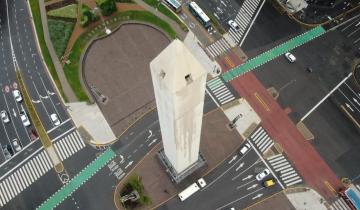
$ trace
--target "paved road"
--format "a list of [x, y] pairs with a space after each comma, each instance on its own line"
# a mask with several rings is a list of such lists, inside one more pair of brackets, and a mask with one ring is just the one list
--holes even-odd
[[[205, 209], [229, 209], [233, 207], [236, 209], [243, 209], [253, 203], [281, 190], [281, 188], [279, 184], [271, 188], [267, 188], [263, 187], [261, 182], [257, 181], [255, 177], [259, 172], [263, 171], [267, 167], [258, 154], [252, 147], [244, 156], [240, 156], [237, 151], [233, 154], [211, 173], [203, 178], [207, 182], [207, 186], [206, 186], [183, 202], [176, 196], [158, 208], [159, 209]], [[272, 174], [265, 178], [272, 178], [274, 174]]]

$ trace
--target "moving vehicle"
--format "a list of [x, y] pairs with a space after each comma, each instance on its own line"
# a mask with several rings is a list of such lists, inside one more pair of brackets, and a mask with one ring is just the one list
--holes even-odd
[[4, 123], [9, 123], [10, 121], [10, 119], [7, 112], [8, 111], [2, 110], [0, 113], [1, 118]]
[[229, 26], [235, 31], [239, 31], [240, 29], [239, 25], [233, 20], [229, 20], [228, 23]]
[[244, 155], [250, 148], [251, 147], [249, 143], [245, 143], [245, 145], [240, 149], [239, 153], [242, 155]]
[[263, 186], [268, 188], [273, 186], [277, 183], [276, 182], [274, 178], [269, 178], [271, 179], [268, 179], [263, 182]]
[[200, 190], [200, 187], [196, 184], [198, 183], [193, 183], [184, 190], [178, 194], [178, 196], [182, 202], [188, 198], [199, 190]]
[[55, 126], [61, 125], [60, 124], [60, 120], [58, 118], [57, 114], [54, 113], [50, 115], [50, 117]]
[[181, 11], [181, 3], [179, 1], [175, 0], [164, 0], [167, 5], [177, 13], [180, 13]]
[[3, 145], [2, 147], [4, 155], [6, 160], [11, 158], [13, 154], [13, 152], [10, 145]]
[[263, 180], [264, 178], [270, 174], [269, 168], [268, 170], [267, 168], [263, 170], [263, 171], [256, 175], [256, 179], [259, 181]]
[[296, 61], [296, 57], [292, 54], [290, 52], [286, 52], [288, 53], [285, 53], [285, 56], [287, 60], [291, 63], [295, 62]]
[[13, 139], [12, 142], [13, 147], [16, 153], [17, 152], [21, 151], [22, 148], [18, 139]]
[[198, 6], [196, 2], [190, 2], [189, 5], [189, 9], [190, 11], [197, 19], [206, 29], [209, 29], [211, 26], [210, 18], [206, 15], [202, 9]]
[[13, 97], [14, 97], [16, 101], [20, 103], [22, 101], [22, 97], [20, 91], [18, 90], [13, 90], [12, 93], [13, 93]]
[[21, 111], [20, 113], [20, 117], [22, 122], [25, 127], [27, 127], [31, 125], [31, 124], [26, 113], [27, 112]]
[[203, 178], [199, 178], [201, 179], [197, 179], [199, 180], [197, 181], [200, 186], [201, 188], [202, 186], [202, 188], [206, 186], [206, 183], [204, 179]]

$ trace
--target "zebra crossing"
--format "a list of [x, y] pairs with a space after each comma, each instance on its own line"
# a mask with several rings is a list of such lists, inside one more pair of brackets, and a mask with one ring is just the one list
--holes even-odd
[[252, 141], [263, 154], [270, 148], [274, 145], [274, 142], [263, 128], [260, 125], [250, 137], [249, 139]]
[[240, 29], [236, 31], [231, 28], [230, 27], [229, 33], [236, 43], [237, 43], [241, 46], [243, 41], [246, 37], [247, 33], [250, 29], [252, 24], [256, 18], [258, 14], [258, 13], [254, 16], [255, 12], [257, 11], [259, 12], [264, 4], [266, 0], [245, 0], [242, 5], [234, 20], [238, 25]]
[[22, 166], [17, 169], [5, 178], [0, 181], [0, 207], [2, 207], [13, 198], [24, 190], [52, 168], [53, 168], [53, 164], [50, 159], [46, 151], [42, 150], [42, 151], [28, 161]]
[[221, 104], [219, 105], [223, 105], [235, 99], [235, 97], [228, 88], [219, 76], [207, 82], [207, 89], [208, 89], [210, 93], [208, 94], [212, 94], [216, 100]]
[[78, 151], [85, 147], [85, 144], [77, 130], [76, 130], [63, 138], [54, 143], [54, 147], [61, 160], [62, 161], [69, 157]]
[[301, 183], [302, 179], [295, 170], [283, 154], [278, 154], [267, 158], [267, 160], [276, 173], [280, 174], [278, 177], [284, 184], [287, 187], [297, 184]]
[[343, 198], [340, 197], [338, 198], [330, 205], [332, 210], [351, 210], [351, 209], [346, 203]]
[[218, 40], [210, 45], [206, 47], [207, 52], [214, 58], [228, 51], [231, 47], [229, 43], [228, 43], [224, 37], [222, 37], [222, 38]]

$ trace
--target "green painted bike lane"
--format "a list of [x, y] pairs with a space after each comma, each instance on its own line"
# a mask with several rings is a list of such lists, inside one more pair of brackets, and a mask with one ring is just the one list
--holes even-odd
[[317, 37], [322, 35], [326, 32], [323, 27], [319, 26], [308, 31], [291, 39], [284, 43], [265, 52], [249, 60], [245, 63], [232, 69], [229, 71], [222, 74], [222, 78], [227, 82], [228, 82], [243, 74], [256, 68], [272, 60], [281, 55], [285, 54], [285, 53], [310, 41]]
[[76, 190], [88, 180], [98, 171], [106, 165], [111, 159], [115, 157], [116, 154], [110, 149], [108, 149], [87, 166], [78, 174], [65, 185], [43, 203], [36, 209], [41, 210], [48, 210], [53, 209], [57, 206], [62, 202]]

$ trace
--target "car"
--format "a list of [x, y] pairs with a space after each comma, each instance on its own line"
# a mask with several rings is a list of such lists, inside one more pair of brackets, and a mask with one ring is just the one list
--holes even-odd
[[264, 178], [270, 174], [269, 168], [268, 170], [267, 168], [265, 169], [261, 172], [256, 175], [256, 179], [259, 181], [263, 180]]
[[8, 111], [2, 110], [0, 113], [1, 118], [4, 123], [9, 123], [10, 121], [10, 119], [7, 112]]
[[36, 130], [32, 129], [30, 132], [30, 137], [32, 141], [36, 140], [38, 138], [38, 134], [37, 134]]
[[249, 143], [245, 143], [245, 144], [239, 151], [240, 154], [243, 155], [248, 151], [250, 147], [251, 147]]
[[18, 90], [13, 90], [12, 94], [13, 92], [13, 97], [14, 97], [16, 101], [20, 103], [22, 101], [22, 97], [20, 91]]
[[206, 186], [206, 183], [204, 179], [203, 178], [199, 178], [201, 179], [198, 179], [197, 183], [198, 181], [198, 183], [202, 188]]
[[57, 115], [57, 114], [54, 113], [50, 115], [50, 117], [54, 125], [56, 126], [60, 125], [60, 121]]
[[228, 23], [228, 24], [233, 30], [238, 31], [240, 30], [240, 28], [238, 24], [233, 20], [229, 20]]
[[11, 158], [13, 154], [13, 152], [10, 145], [5, 145], [2, 147], [4, 155], [6, 160]]
[[12, 144], [15, 151], [16, 152], [22, 151], [21, 150], [22, 148], [20, 143], [18, 139], [16, 139], [16, 138], [12, 140]]
[[263, 182], [263, 186], [269, 188], [275, 185], [276, 183], [275, 179], [271, 178], [269, 179], [268, 179]]
[[296, 57], [292, 54], [290, 52], [286, 52], [288, 53], [285, 53], [285, 56], [287, 60], [291, 63], [295, 62], [296, 61]]
[[26, 113], [23, 111], [20, 112], [20, 117], [22, 122], [25, 127], [27, 127], [31, 125], [31, 124], [28, 118]]

